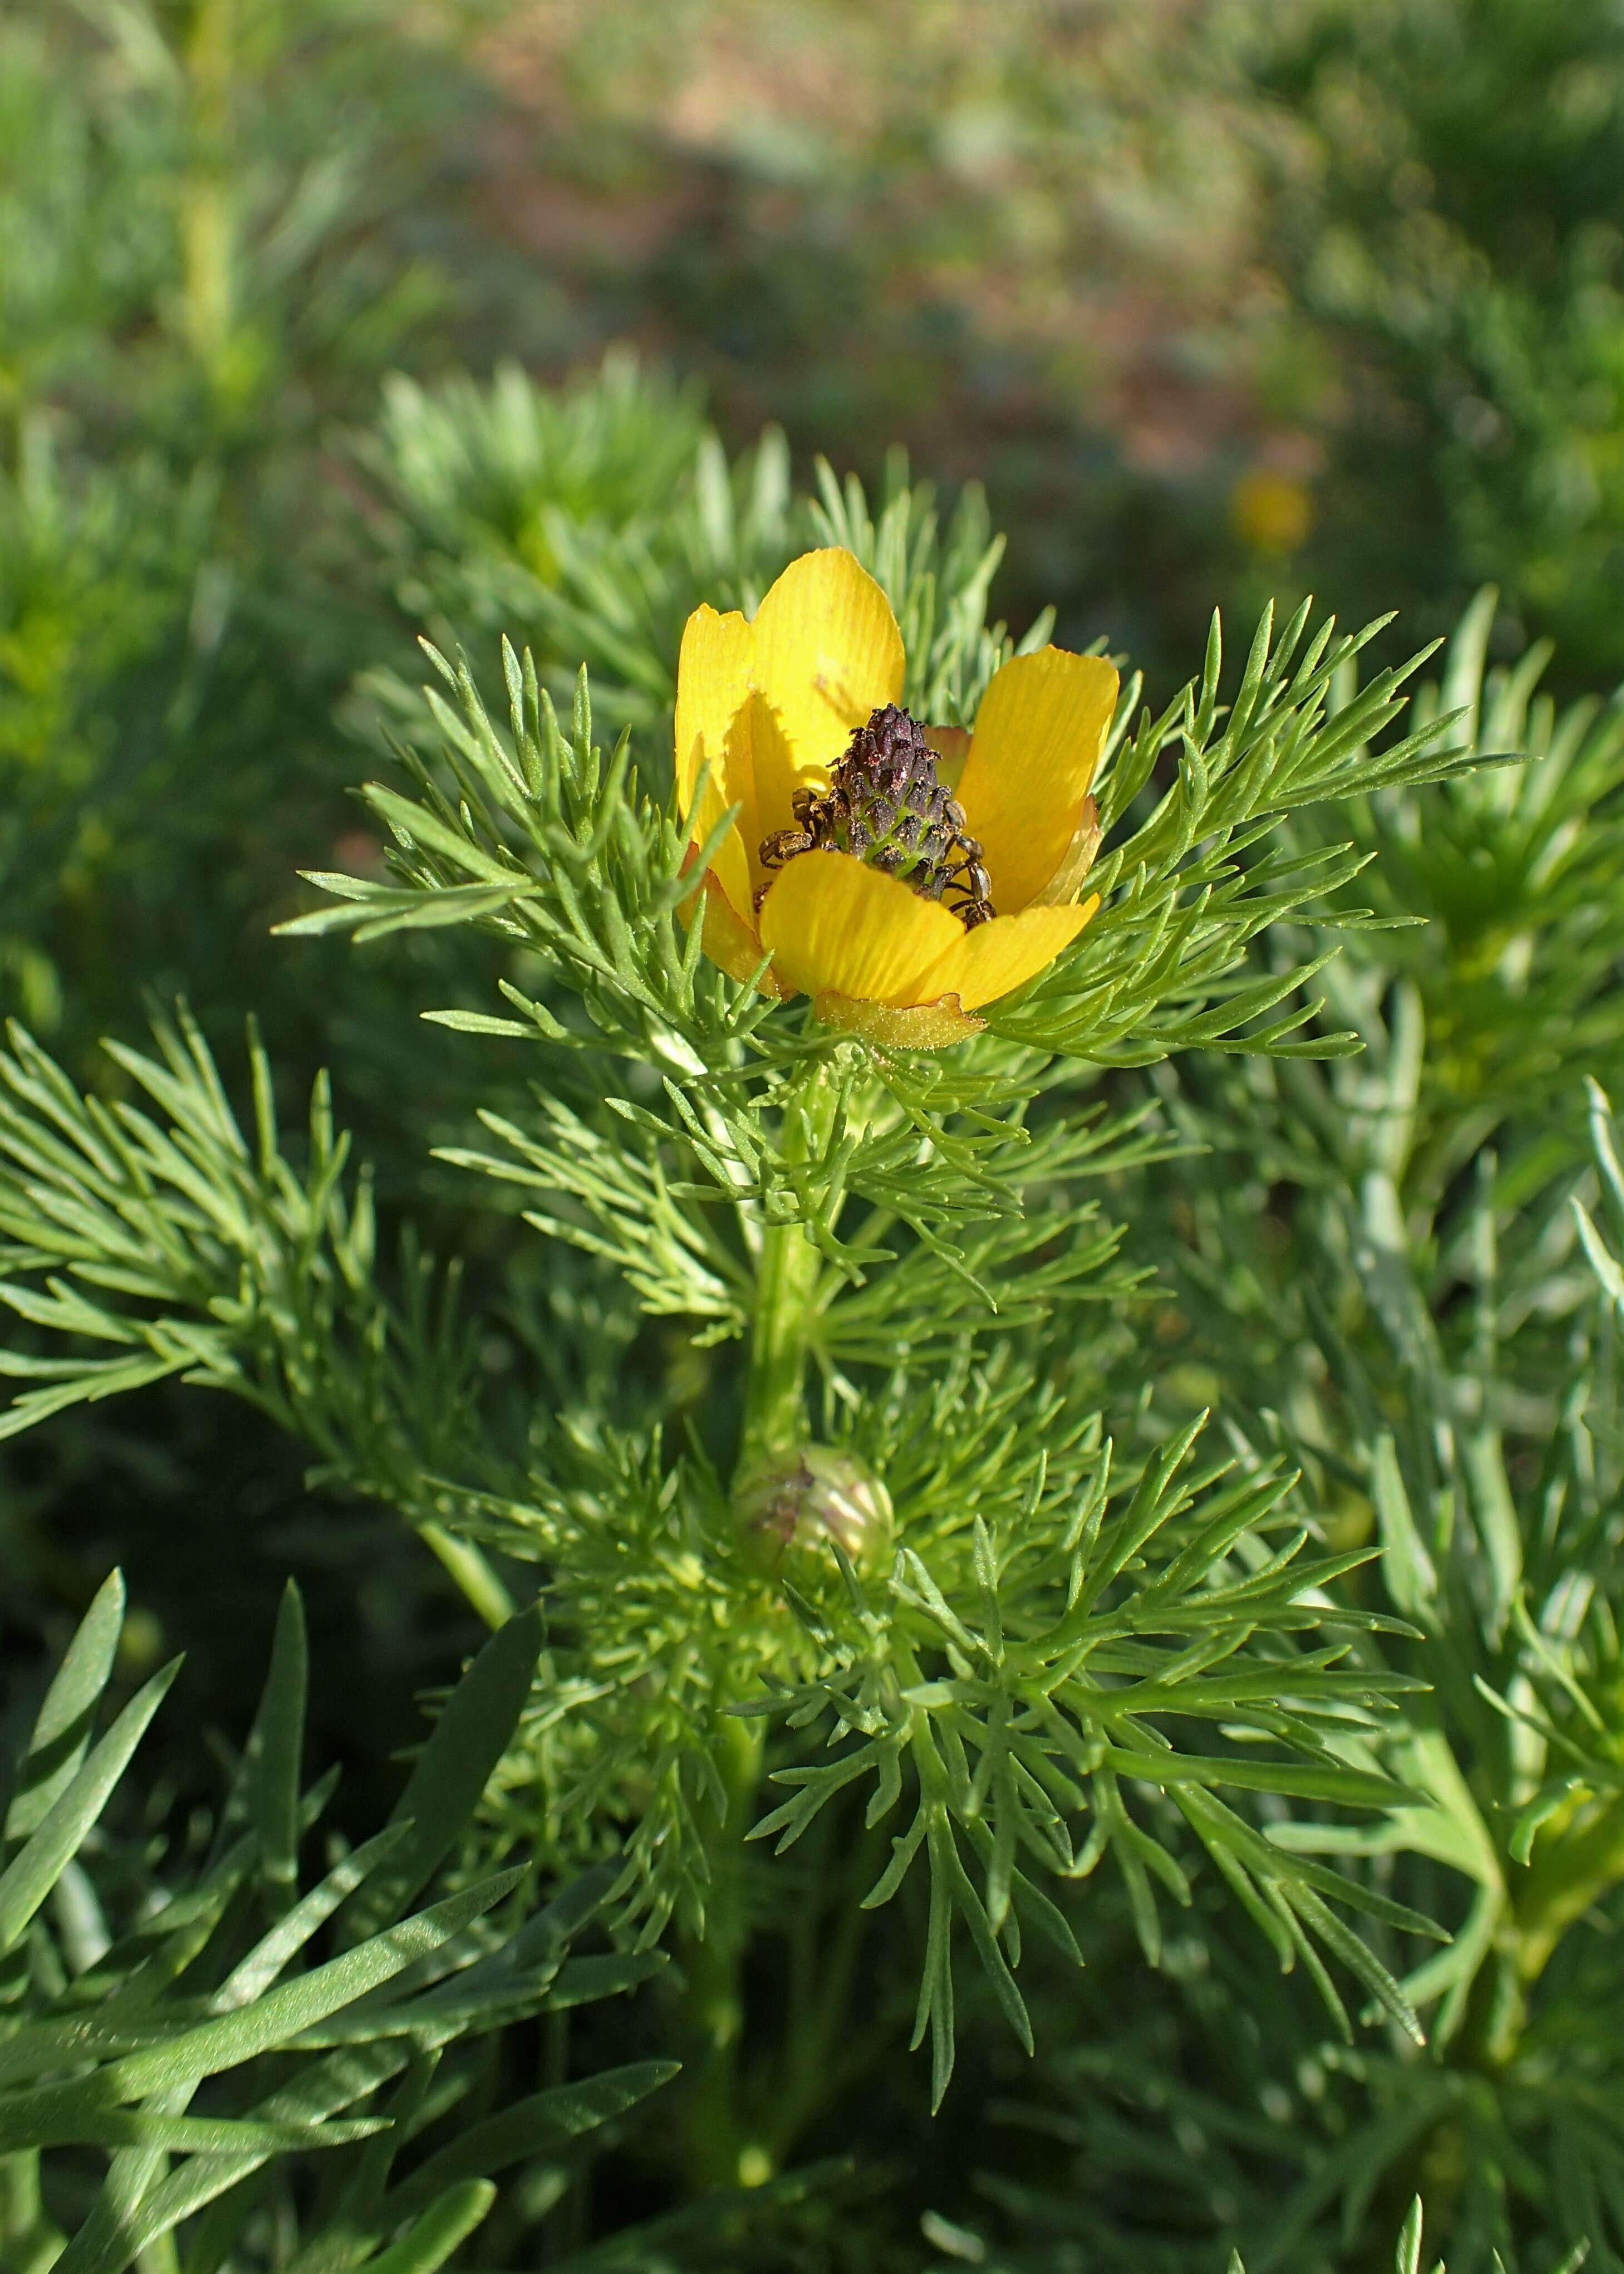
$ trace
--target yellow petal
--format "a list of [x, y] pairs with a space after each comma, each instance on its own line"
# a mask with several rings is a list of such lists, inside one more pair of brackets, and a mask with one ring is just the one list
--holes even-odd
[[1080, 932], [1100, 904], [1096, 895], [1079, 907], [1030, 908], [965, 930], [925, 979], [925, 991], [930, 996], [955, 994], [966, 1012], [1012, 991], [1045, 968]]
[[763, 947], [772, 952], [777, 976], [786, 986], [815, 996], [826, 992], [895, 1005], [929, 1002], [948, 990], [948, 984], [924, 986], [923, 980], [964, 935], [959, 920], [938, 904], [922, 900], [905, 885], [846, 854], [819, 850], [793, 858], [772, 884], [761, 909], [760, 930]]
[[[763, 948], [748, 923], [729, 901], [714, 872], [708, 873], [701, 891], [682, 905], [681, 915], [689, 924], [697, 918], [703, 922], [703, 953], [737, 982], [749, 981], [763, 962]], [[758, 990], [776, 999], [786, 994], [769, 968], [757, 982]]]
[[957, 1043], [982, 1030], [985, 1021], [964, 1012], [954, 997], [945, 997], [935, 1003], [901, 1006], [861, 1000], [827, 991], [814, 998], [814, 1012], [821, 1022], [884, 1047], [915, 1050], [944, 1048]]
[[1116, 698], [1119, 675], [1105, 660], [1048, 647], [1028, 656], [1012, 658], [994, 675], [981, 704], [958, 794], [967, 817], [969, 832], [982, 843], [994, 907], [1004, 915], [1016, 914], [1035, 900], [1060, 870], [1083, 819], [1082, 806], [1097, 767]]
[[[680, 653], [675, 715], [675, 786], [679, 811], [688, 819], [690, 840], [703, 840], [731, 805], [742, 807], [738, 823], [711, 855], [710, 863], [736, 913], [749, 908], [753, 882], [746, 850], [760, 840], [748, 719], [753, 635], [749, 622], [737, 611], [723, 614], [703, 604], [688, 619]], [[710, 770], [703, 793], [695, 803], [699, 774], [708, 761]]]
[[873, 710], [900, 699], [906, 661], [900, 633], [884, 592], [849, 551], [826, 547], [803, 555], [790, 564], [768, 591], [754, 620], [754, 684], [763, 698], [752, 724], [757, 799], [763, 833], [792, 825], [791, 793], [797, 783], [825, 774], [842, 754], [855, 727], [865, 723]]
[[1033, 905], [1049, 906], [1068, 905], [1075, 900], [1097, 855], [1102, 836], [1096, 804], [1092, 795], [1084, 800], [1081, 820], [1056, 872], [1035, 896]]

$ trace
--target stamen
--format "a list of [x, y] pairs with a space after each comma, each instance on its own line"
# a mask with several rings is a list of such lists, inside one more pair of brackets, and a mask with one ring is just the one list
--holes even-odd
[[[917, 721], [898, 704], [874, 710], [833, 770], [828, 792], [797, 789], [791, 802], [796, 827], [771, 833], [760, 844], [759, 860], [770, 870], [811, 851], [845, 851], [906, 883], [923, 898], [942, 902], [969, 929], [991, 919], [990, 885], [980, 843], [966, 834], [965, 812], [936, 775], [936, 757]], [[768, 887], [764, 884], [755, 896], [758, 911]]]

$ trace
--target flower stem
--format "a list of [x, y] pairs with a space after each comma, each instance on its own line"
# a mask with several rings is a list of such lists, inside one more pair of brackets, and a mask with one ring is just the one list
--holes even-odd
[[1524, 1986], [1531, 1989], [1565, 1933], [1624, 1878], [1624, 1803], [1615, 1802], [1600, 1809], [1592, 1820], [1562, 1834], [1538, 1851], [1517, 1894], [1515, 1911], [1520, 1977]]
[[[684, 2035], [695, 2050], [684, 2118], [686, 2175], [696, 2187], [760, 2185], [774, 2169], [764, 2111], [751, 2107], [741, 2077], [745, 2010], [743, 1972], [748, 1927], [742, 1887], [743, 1845], [756, 1814], [763, 1762], [763, 1725], [726, 1712], [736, 1699], [725, 1673], [716, 1687], [715, 1757], [726, 1799], [724, 1819], [713, 1849], [703, 1934], [686, 1936], [681, 1950]], [[802, 1224], [771, 1224], [763, 1233], [736, 1481], [763, 1464], [801, 1451], [806, 1442], [805, 1370], [817, 1305], [823, 1259]], [[792, 1090], [782, 1118], [781, 1158], [793, 1166], [813, 1163], [823, 1155], [836, 1119], [841, 1088], [825, 1069], [815, 1066]]]
[[743, 1844], [755, 1818], [762, 1764], [761, 1723], [724, 1714], [718, 1729], [718, 1765], [726, 1796], [726, 1815], [710, 1858], [711, 1873], [704, 1932], [686, 1937], [680, 1954], [684, 1977], [683, 2034], [691, 2046], [692, 2078], [684, 2111], [685, 2176], [695, 2190], [758, 2184], [771, 2173], [772, 2163], [740, 2085], [745, 2013], [742, 1971], [748, 1931], [741, 1886]]
[[[823, 1259], [801, 1223], [770, 1224], [763, 1232], [758, 1272], [739, 1474], [763, 1460], [800, 1450], [806, 1439], [805, 1365], [816, 1314]], [[818, 1159], [828, 1141], [839, 1102], [839, 1087], [826, 1069], [814, 1068], [785, 1107], [781, 1156], [787, 1164], [799, 1165]]]
[[0, 2158], [0, 2263], [10, 2274], [45, 2274], [64, 2247], [64, 2237], [44, 2210], [40, 2186], [39, 2150], [28, 2149]]
[[442, 1564], [472, 1608], [492, 1630], [501, 1627], [513, 1615], [515, 1608], [505, 1585], [476, 1545], [456, 1538], [431, 1521], [418, 1525], [420, 1536]]
[[183, 58], [191, 97], [192, 150], [181, 180], [179, 220], [182, 243], [182, 319], [188, 343], [212, 377], [219, 378], [236, 320], [237, 220], [230, 175], [237, 41], [237, 0], [200, 0]]

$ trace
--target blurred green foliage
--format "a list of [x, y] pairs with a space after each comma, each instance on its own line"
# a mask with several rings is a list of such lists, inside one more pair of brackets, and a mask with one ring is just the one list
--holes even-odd
[[1432, 629], [1459, 605], [1464, 584], [1493, 578], [1529, 632], [1554, 634], [1569, 684], [1609, 683], [1624, 664], [1616, 591], [1624, 566], [1624, 23], [1608, 0], [1314, 0], [1273, 14], [1252, 62], [1261, 90], [1285, 108], [1305, 139], [1311, 170], [1301, 194], [1276, 193], [1269, 237], [1292, 297], [1292, 331], [1325, 373], [1323, 508], [1304, 568], [1361, 607], [1378, 588], [1389, 600], [1412, 592]]

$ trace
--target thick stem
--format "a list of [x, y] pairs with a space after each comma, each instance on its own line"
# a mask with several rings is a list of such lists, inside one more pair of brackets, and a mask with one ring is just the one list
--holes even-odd
[[514, 1615], [515, 1607], [503, 1582], [479, 1549], [472, 1543], [459, 1540], [432, 1522], [419, 1525], [420, 1534], [477, 1614], [492, 1630], [501, 1627]]
[[728, 1798], [725, 1822], [710, 1857], [711, 1871], [703, 1936], [687, 1936], [680, 1955], [684, 1977], [683, 2018], [693, 2071], [684, 2115], [686, 2179], [694, 2190], [759, 2184], [771, 2173], [772, 2159], [763, 2142], [765, 2130], [741, 2090], [741, 2070], [745, 2016], [742, 1971], [748, 1930], [741, 1887], [745, 1840], [756, 1817], [762, 1763], [761, 1722], [726, 1715], [718, 1732], [718, 1764]]
[[751, 1351], [746, 1413], [741, 1447], [741, 1471], [798, 1449], [805, 1440], [804, 1367], [821, 1265], [817, 1251], [800, 1224], [770, 1227], [763, 1236], [756, 1325]]
[[41, 2195], [38, 2150], [29, 2150], [0, 2157], [0, 2264], [7, 2274], [45, 2274], [64, 2247], [65, 2238], [45, 2212]]
[[234, 94], [237, 64], [237, 0], [199, 0], [184, 59], [192, 101], [192, 153], [181, 183], [180, 203], [183, 275], [182, 308], [188, 343], [210, 373], [217, 375], [236, 321], [237, 218], [231, 178]]
[[1497, 1927], [1493, 1946], [1485, 1958], [1472, 1988], [1461, 2038], [1462, 2054], [1469, 2064], [1492, 2072], [1503, 2069], [1516, 2055], [1527, 2023], [1530, 1997], [1565, 1933], [1624, 1879], [1624, 1802], [1613, 1802], [1587, 1821], [1542, 1839]]
[[1590, 1822], [1538, 1849], [1515, 1903], [1520, 1973], [1524, 1987], [1532, 1987], [1565, 1932], [1624, 1877], [1624, 1803], [1616, 1802], [1602, 1809]]
[[[815, 1321], [823, 1259], [801, 1223], [770, 1225], [763, 1233], [758, 1274], [739, 1472], [800, 1449], [806, 1439], [804, 1380], [807, 1354]], [[817, 1158], [826, 1146], [838, 1104], [838, 1087], [825, 1070], [815, 1069], [785, 1110], [781, 1154], [786, 1163], [799, 1165]]]
[[[1624, 1879], [1624, 1803], [1614, 1802], [1576, 1831], [1570, 1827], [1542, 1841], [1512, 1902], [1500, 1913], [1492, 1946], [1482, 1961], [1470, 1991], [1455, 2059], [1462, 2067], [1500, 2078], [1517, 2056], [1527, 2027], [1531, 1993], [1565, 1933]], [[1418, 2192], [1446, 2230], [1471, 2172], [1474, 2152], [1470, 2123], [1459, 2113], [1451, 2113], [1425, 2135], [1408, 2159], [1402, 2182], [1391, 2191], [1396, 2210]]]
[[[745, 2011], [743, 1970], [748, 1924], [742, 1899], [743, 1844], [756, 1818], [763, 1759], [763, 1724], [726, 1712], [734, 1698], [724, 1676], [716, 1695], [716, 1758], [726, 1799], [725, 1819], [710, 1856], [711, 1870], [703, 1937], [687, 1937], [681, 1953], [685, 2036], [695, 2051], [685, 2113], [685, 2174], [696, 2188], [761, 2184], [774, 2169], [765, 2111], [751, 2107], [741, 2078]], [[770, 1225], [763, 1233], [757, 1277], [745, 1407], [735, 1480], [803, 1449], [807, 1439], [805, 1371], [816, 1308], [823, 1260], [805, 1229], [797, 1223]], [[839, 1088], [824, 1069], [813, 1068], [785, 1105], [780, 1156], [793, 1165], [816, 1161], [826, 1146], [838, 1105]]]
[[853, 2028], [848, 2006], [868, 1915], [860, 1908], [836, 1863], [827, 1839], [817, 1876], [836, 1883], [832, 1928], [823, 1932], [823, 1916], [809, 1899], [789, 1924], [788, 2007], [785, 2047], [770, 2111], [763, 2117], [775, 2164], [786, 2158], [813, 2117], [831, 2104], [892, 2032], [895, 2017], [882, 2013], [877, 2027]]

